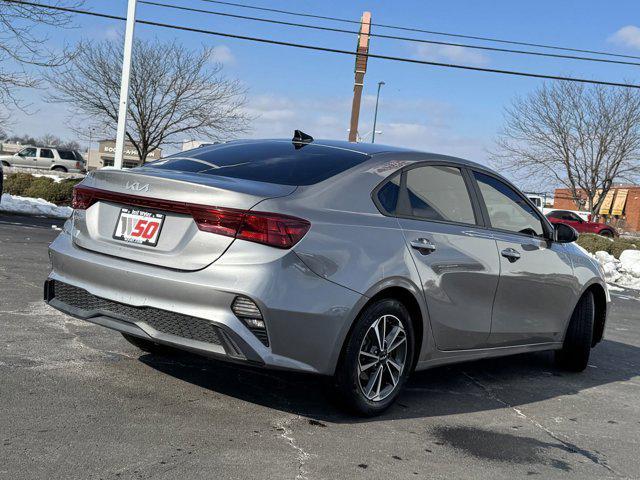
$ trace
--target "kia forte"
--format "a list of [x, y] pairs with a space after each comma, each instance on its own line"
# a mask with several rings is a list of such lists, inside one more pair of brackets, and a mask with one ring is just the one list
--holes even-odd
[[225, 360], [263, 368], [292, 370], [334, 377], [336, 390], [349, 408], [363, 415], [379, 414], [392, 404], [411, 372], [446, 364], [551, 349], [559, 366], [576, 372], [585, 369], [591, 350], [603, 337], [610, 296], [598, 264], [574, 243], [578, 233], [567, 224], [552, 225], [512, 183], [483, 165], [453, 157], [381, 145], [317, 140], [297, 130], [293, 140], [245, 140], [201, 147], [128, 170], [93, 170], [74, 190], [72, 216], [50, 248], [52, 270], [45, 284], [45, 301], [62, 312], [117, 331], [143, 351], [155, 353], [177, 348]]

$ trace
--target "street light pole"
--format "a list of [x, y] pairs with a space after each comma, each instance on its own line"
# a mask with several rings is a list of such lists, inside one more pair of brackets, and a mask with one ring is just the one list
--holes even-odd
[[378, 84], [377, 94], [376, 101], [374, 117], [373, 128], [371, 144], [375, 143], [376, 125], [377, 121], [378, 107], [380, 94], [381, 86], [385, 85], [385, 81], [379, 81]]
[[120, 97], [118, 119], [114, 163], [114, 167], [118, 169], [122, 168], [126, 129], [130, 76], [136, 12], [137, 0], [128, 0], [128, 5], [124, 44], [123, 62]]

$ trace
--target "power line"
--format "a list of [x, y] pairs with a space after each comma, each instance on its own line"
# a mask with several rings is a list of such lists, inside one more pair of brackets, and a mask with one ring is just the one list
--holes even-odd
[[[168, 24], [154, 21], [137, 19], [136, 22], [141, 24], [177, 30], [256, 42], [267, 44], [285, 46], [302, 49], [355, 56], [357, 55], [386, 60], [466, 70], [552, 80], [567, 81], [580, 83], [640, 89], [640, 85], [580, 78], [549, 75], [530, 72], [525, 72], [487, 68], [456, 64], [451, 64], [378, 54], [359, 54], [354, 51], [331, 48], [264, 38], [220, 32], [190, 27]], [[126, 21], [126, 17], [65, 7], [48, 5], [39, 3], [19, 0], [3, 0], [7, 2], [90, 16], [115, 20]]]
[[[427, 30], [418, 28], [394, 25], [374, 23], [370, 25], [379, 27], [407, 31], [423, 33], [434, 35], [477, 40], [506, 44], [567, 51], [592, 54], [634, 59], [640, 59], [640, 56], [627, 55], [601, 51], [563, 47], [555, 45], [541, 44], [511, 40], [499, 39], [490, 37], [476, 36], [454, 33]], [[225, 1], [221, 0], [200, 0], [204, 2], [231, 6], [248, 9], [264, 11], [289, 15], [326, 20], [359, 25], [359, 21], [343, 18], [304, 13], [258, 6]]]
[[[458, 47], [490, 51], [529, 55], [556, 58], [597, 62], [636, 66], [640, 66], [640, 63], [636, 62], [625, 61], [570, 55], [539, 52], [475, 45], [446, 42], [374, 33], [369, 33], [369, 37], [374, 37], [420, 43]], [[148, 0], [138, 0], [138, 3], [143, 4], [178, 10], [194, 12], [253, 21], [319, 30], [326, 31], [358, 35], [358, 31], [300, 23], [248, 16], [172, 4]]]

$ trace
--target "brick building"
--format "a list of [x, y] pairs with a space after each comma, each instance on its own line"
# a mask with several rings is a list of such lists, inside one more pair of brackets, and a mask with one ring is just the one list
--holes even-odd
[[[615, 186], [609, 191], [602, 204], [599, 213], [599, 220], [615, 227], [621, 231], [640, 232], [640, 186], [635, 185]], [[585, 210], [584, 203], [574, 200], [570, 190], [565, 188], [555, 189], [554, 202], [554, 208], [558, 209], [579, 210]]]

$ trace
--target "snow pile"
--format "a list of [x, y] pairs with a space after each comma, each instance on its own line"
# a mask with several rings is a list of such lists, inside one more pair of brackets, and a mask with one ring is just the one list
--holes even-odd
[[593, 257], [598, 260], [604, 271], [606, 281], [627, 288], [640, 289], [640, 250], [626, 250], [622, 252], [619, 260], [608, 253], [603, 251], [598, 251]]
[[8, 194], [2, 194], [0, 205], [0, 211], [32, 215], [38, 215], [56, 218], [69, 218], [73, 210], [69, 207], [60, 207], [43, 199], [38, 199], [26, 197], [16, 196]]
[[50, 178], [56, 183], [60, 183], [63, 179], [63, 177], [59, 175], [51, 174], [30, 174], [34, 177], [38, 177], [37, 178], [41, 177]]
[[612, 255], [607, 252], [603, 251], [598, 251], [594, 256], [596, 260], [598, 260], [604, 271], [606, 281], [609, 283], [613, 283], [617, 281], [621, 276], [618, 270], [621, 262]]

